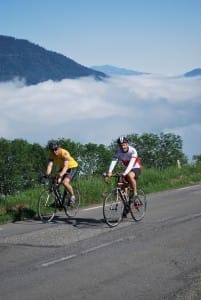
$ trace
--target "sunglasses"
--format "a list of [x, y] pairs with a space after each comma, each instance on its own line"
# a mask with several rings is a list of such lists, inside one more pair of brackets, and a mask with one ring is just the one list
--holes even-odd
[[56, 148], [54, 148], [53, 152], [58, 150], [60, 148], [58, 147]]

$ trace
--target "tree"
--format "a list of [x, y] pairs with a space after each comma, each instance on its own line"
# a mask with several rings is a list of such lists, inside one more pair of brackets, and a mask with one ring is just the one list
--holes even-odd
[[102, 144], [98, 145], [91, 143], [89, 143], [82, 146], [80, 154], [80, 168], [81, 174], [90, 175], [99, 175], [106, 171], [111, 158], [111, 152]]
[[[46, 167], [49, 153], [48, 144], [44, 147], [43, 147], [38, 144], [30, 144], [26, 141], [22, 139], [16, 139], [12, 141], [1, 138], [0, 141], [0, 194], [10, 194], [27, 188], [34, 187], [40, 175], [44, 174]], [[180, 136], [170, 133], [166, 134], [162, 133], [158, 135], [145, 133], [141, 135], [135, 134], [126, 135], [130, 144], [136, 148], [145, 168], [166, 168], [170, 166], [175, 166], [179, 159], [182, 165], [187, 162], [187, 159], [182, 152], [182, 141]], [[115, 140], [108, 146], [90, 143], [83, 145], [68, 139], [61, 138], [59, 141], [62, 147], [67, 149], [78, 162], [79, 163], [78, 174], [80, 175], [89, 176], [99, 175], [107, 171], [115, 149], [118, 146]], [[201, 155], [192, 157], [197, 161], [201, 161]]]
[[45, 159], [44, 150], [41, 146], [37, 144], [31, 145], [26, 141], [22, 139], [16, 139], [12, 141], [7, 141], [4, 139], [0, 139], [0, 149], [1, 153], [0, 164], [1, 173], [0, 178], [1, 182], [0, 189], [1, 194], [11, 194], [29, 187], [33, 187], [38, 181], [38, 177], [40, 173], [44, 171]]
[[9, 169], [10, 155], [10, 142], [3, 138], [1, 138], [0, 141], [0, 154], [1, 152], [0, 161], [0, 193], [3, 194], [7, 194], [10, 192], [11, 178], [11, 170]]
[[182, 140], [180, 136], [170, 133], [166, 133], [168, 134], [161, 133], [160, 136], [160, 142], [158, 152], [157, 167], [162, 168], [167, 168], [167, 167], [176, 165], [178, 159], [181, 163], [185, 163], [187, 160], [182, 152]]

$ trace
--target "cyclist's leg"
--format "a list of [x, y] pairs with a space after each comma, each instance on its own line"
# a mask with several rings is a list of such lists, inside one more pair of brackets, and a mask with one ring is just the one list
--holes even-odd
[[65, 214], [69, 217], [74, 217], [77, 213], [79, 208], [80, 202], [80, 194], [77, 186], [72, 187], [71, 182], [74, 178], [76, 174], [77, 170], [77, 168], [73, 168], [68, 170], [67, 174], [65, 174], [65, 177], [63, 181], [63, 184], [66, 189], [66, 190], [64, 193], [64, 200], [63, 198], [64, 204], [63, 203], [64, 207]]
[[62, 182], [63, 184], [69, 192], [71, 196], [75, 194], [74, 193], [72, 185], [70, 183], [73, 179], [74, 178], [77, 171], [77, 168], [71, 168], [71, 170], [70, 168], [64, 176], [63, 175], [63, 180]]
[[137, 183], [141, 173], [141, 169], [139, 168], [135, 168], [133, 169], [135, 176], [135, 181], [136, 185], [135, 194], [136, 196], [138, 194], [137, 189]]
[[126, 178], [128, 181], [130, 185], [133, 195], [137, 194], [136, 193], [137, 188], [136, 187], [136, 182], [135, 173], [133, 169], [127, 174]]
[[[122, 187], [125, 193], [126, 197], [129, 197], [129, 186], [130, 184], [126, 177], [124, 177], [123, 176], [122, 181], [124, 185], [123, 187]], [[128, 206], [126, 207], [124, 202], [123, 217], [126, 218], [129, 211], [129, 207]]]
[[133, 196], [136, 196], [137, 194], [137, 179], [139, 178], [141, 171], [141, 169], [139, 168], [133, 168], [128, 174], [126, 177], [129, 182], [130, 186], [133, 191]]

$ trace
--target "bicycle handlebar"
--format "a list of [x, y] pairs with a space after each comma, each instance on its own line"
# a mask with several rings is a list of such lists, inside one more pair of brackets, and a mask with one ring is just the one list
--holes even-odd
[[[124, 180], [122, 181], [126, 181], [125, 180], [124, 176], [120, 173], [116, 173], [111, 175], [112, 176], [108, 176], [108, 175], [107, 173], [103, 173], [102, 175], [104, 182], [108, 184], [108, 182], [109, 184], [108, 179], [112, 177], [113, 178], [117, 178], [117, 183], [119, 183], [122, 178]], [[126, 182], [125, 182], [122, 183], [127, 184]]]
[[40, 182], [40, 183], [44, 185], [48, 184], [48, 182], [49, 182], [53, 183], [51, 184], [60, 185], [56, 182], [58, 177], [57, 175], [45, 175], [41, 177]]

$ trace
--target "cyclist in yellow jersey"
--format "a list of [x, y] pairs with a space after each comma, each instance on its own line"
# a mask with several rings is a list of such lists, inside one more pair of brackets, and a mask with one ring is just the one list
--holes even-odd
[[78, 165], [77, 161], [76, 161], [66, 149], [61, 148], [58, 141], [51, 141], [49, 144], [50, 155], [46, 171], [46, 176], [50, 175], [54, 164], [59, 168], [58, 174], [58, 178], [57, 180], [58, 184], [62, 183], [67, 189], [69, 192], [71, 196], [71, 202], [74, 202], [75, 200], [74, 192], [70, 182], [74, 177], [76, 173]]

